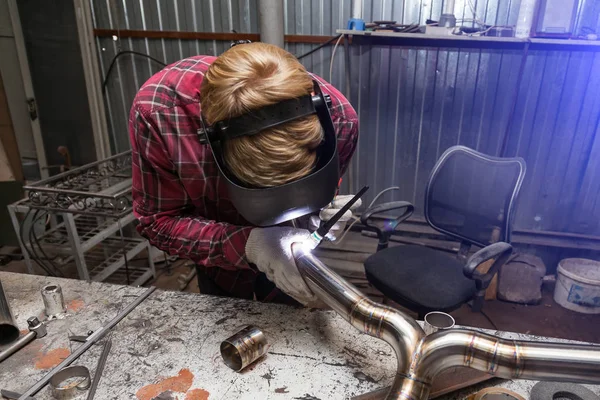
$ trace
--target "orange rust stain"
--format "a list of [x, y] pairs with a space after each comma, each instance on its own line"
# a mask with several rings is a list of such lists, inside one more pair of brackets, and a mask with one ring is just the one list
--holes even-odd
[[192, 390], [187, 392], [186, 395], [185, 400], [208, 400], [209, 398], [210, 393], [208, 391], [201, 389], [194, 389]]
[[80, 299], [74, 299], [67, 304], [67, 311], [75, 313], [81, 310], [85, 305], [85, 303]]
[[20, 335], [25, 335], [30, 331], [26, 329], [24, 329], [19, 331], [20, 333]]
[[188, 369], [181, 369], [177, 376], [163, 379], [156, 383], [144, 386], [137, 391], [136, 396], [139, 400], [149, 400], [153, 399], [160, 394], [169, 391], [184, 393], [188, 391], [192, 384], [194, 376]]
[[41, 354], [36, 357], [35, 364], [35, 369], [49, 369], [54, 367], [61, 363], [62, 361], [70, 355], [69, 349], [65, 348], [58, 348], [48, 352], [44, 354]]

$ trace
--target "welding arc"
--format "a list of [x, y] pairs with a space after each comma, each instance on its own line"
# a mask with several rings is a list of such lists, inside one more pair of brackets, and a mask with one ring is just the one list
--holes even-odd
[[338, 221], [344, 214], [345, 212], [349, 210], [351, 206], [355, 204], [358, 200], [369, 188], [369, 186], [365, 186], [349, 201], [331, 218], [318, 228], [316, 232], [319, 236], [324, 237], [329, 231]]

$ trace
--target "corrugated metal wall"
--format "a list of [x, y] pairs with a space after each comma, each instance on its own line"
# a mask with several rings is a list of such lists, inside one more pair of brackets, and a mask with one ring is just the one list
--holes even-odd
[[[342, 91], [351, 93], [350, 100], [359, 113], [361, 129], [358, 151], [353, 159], [350, 174], [345, 180], [345, 190], [353, 191], [365, 184], [371, 185], [370, 198], [388, 186], [399, 185], [401, 190], [385, 197], [412, 201], [420, 213], [428, 173], [441, 153], [452, 144], [463, 144], [489, 154], [498, 155], [508, 128], [506, 156], [520, 155], [528, 162], [528, 173], [518, 209], [517, 228], [595, 234], [600, 234], [600, 153], [598, 126], [600, 115], [600, 57], [596, 52], [577, 50], [533, 50], [529, 53], [518, 95], [513, 121], [509, 124], [522, 56], [522, 50], [457, 48], [419, 48], [360, 45], [352, 44], [349, 56], [350, 88], [346, 87], [345, 50], [342, 45], [336, 50], [331, 80]], [[257, 0], [139, 0], [92, 0], [96, 28], [217, 32], [258, 33]], [[128, 147], [127, 116], [136, 89], [160, 67], [145, 58], [125, 56], [121, 58], [107, 85], [107, 106], [112, 134], [118, 151]], [[333, 35], [337, 29], [345, 26], [351, 11], [351, 0], [285, 0], [286, 34]], [[220, 54], [229, 46], [227, 42], [156, 39], [126, 39], [114, 41], [109, 38], [98, 38], [98, 48], [104, 74], [119, 47], [147, 53], [168, 63], [195, 54]], [[442, 0], [364, 0], [363, 19], [424, 23], [427, 18], [438, 18], [443, 6]], [[455, 12], [458, 18], [475, 18], [499, 25], [515, 23], [521, 0], [456, 0]], [[332, 49], [331, 45], [301, 60], [308, 69], [328, 79]], [[301, 54], [315, 47], [311, 44], [288, 44], [288, 51]]]

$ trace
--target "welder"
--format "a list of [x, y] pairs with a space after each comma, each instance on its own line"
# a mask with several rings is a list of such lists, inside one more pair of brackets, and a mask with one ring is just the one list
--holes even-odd
[[317, 75], [308, 72], [295, 56], [278, 47], [262, 43], [237, 44], [218, 57], [197, 56], [184, 59], [166, 67], [148, 80], [135, 97], [130, 115], [129, 128], [132, 150], [134, 212], [139, 221], [138, 230], [153, 245], [173, 255], [192, 260], [196, 263], [201, 293], [289, 303], [311, 304], [316, 298], [303, 281], [291, 256], [291, 243], [308, 238], [310, 223], [342, 206], [345, 199], [336, 196], [340, 181], [355, 150], [358, 136], [358, 116], [348, 101], [338, 90]]

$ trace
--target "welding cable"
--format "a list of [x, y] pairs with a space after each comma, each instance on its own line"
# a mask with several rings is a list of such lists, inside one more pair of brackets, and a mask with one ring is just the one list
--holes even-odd
[[36, 262], [49, 276], [57, 276], [57, 273], [48, 268], [46, 264], [42, 262], [42, 260], [35, 249], [34, 242], [34, 225], [37, 219], [40, 210], [36, 210], [32, 218], [28, 235], [29, 237], [29, 246], [31, 247], [31, 251], [28, 249], [23, 235], [24, 231], [24, 224], [27, 218], [30, 214], [33, 209], [29, 209], [25, 217], [21, 223], [21, 238], [25, 248], [30, 258]]
[[[342, 242], [346, 235], [356, 223], [360, 221], [361, 220], [357, 217], [351, 217], [355, 220], [348, 226], [343, 234], [340, 238], [333, 242], [333, 244], [337, 246], [338, 245]], [[367, 208], [367, 209], [371, 208], [382, 195], [391, 190], [400, 190], [400, 188], [396, 186], [392, 186], [385, 189], [379, 192], [371, 202]]]
[[42, 246], [33, 228], [37, 222], [43, 218], [45, 218], [48, 213], [43, 211], [38, 217], [34, 216], [32, 219], [32, 223], [30, 231], [30, 243], [36, 255], [41, 260], [42, 258], [38, 256], [34, 246], [31, 242], [32, 237], [41, 253], [45, 257], [47, 262], [52, 266], [52, 268], [55, 272], [54, 276], [64, 277], [64, 275], [58, 267], [52, 260], [45, 251]]
[[[24, 248], [26, 252], [30, 259], [34, 261], [50, 276], [57, 276], [50, 270], [49, 270], [45, 264], [41, 263], [36, 254], [33, 254], [34, 252], [31, 236], [29, 238], [29, 246], [31, 246], [31, 250], [27, 247], [27, 243], [24, 236], [25, 232], [25, 222], [33, 210], [30, 208], [25, 215], [25, 217], [21, 220], [20, 225], [20, 237]], [[32, 228], [30, 227], [30, 233]]]
[[31, 251], [27, 246], [24, 234], [24, 230], [25, 222], [33, 210], [33, 209], [29, 208], [25, 216], [20, 223], [20, 230], [19, 235], [25, 251], [31, 260], [35, 261], [49, 276], [55, 276], [55, 274], [50, 271], [45, 265], [41, 263], [33, 256]]
[[105, 92], [108, 82], [108, 80], [117, 60], [120, 56], [130, 54], [145, 57], [157, 63], [163, 67], [165, 67], [167, 64], [147, 54], [135, 51], [127, 50], [121, 50], [114, 56], [109, 66], [104, 79], [102, 87], [102, 91]]
[[339, 39], [342, 35], [341, 34], [336, 36], [335, 36], [311, 50], [301, 55], [295, 57], [299, 60], [308, 56], [333, 42]]
[[480, 310], [480, 312], [487, 320], [493, 327], [494, 329], [498, 331], [499, 329], [492, 319], [482, 310]]
[[354, 216], [351, 218], [355, 220], [346, 228], [346, 229], [340, 238], [332, 242], [334, 246], [335, 245], [339, 245], [344, 239], [349, 231], [351, 231], [352, 227], [358, 222], [360, 221], [360, 218]]
[[[43, 212], [36, 218], [32, 219], [32, 229], [30, 230], [30, 234], [33, 235], [33, 238], [43, 256], [45, 257], [47, 262], [52, 266], [53, 270], [55, 270], [57, 275], [64, 278], [64, 275], [58, 266], [53, 262], [56, 257], [52, 258], [48, 256], [48, 255], [43, 248], [40, 242], [38, 237], [35, 233], [35, 231], [33, 228], [37, 222], [49, 216], [49, 212]], [[32, 247], [34, 249], [33, 244]]]
[[332, 79], [333, 67], [335, 56], [336, 51], [340, 42], [343, 38], [343, 35], [340, 35], [333, 49], [331, 57], [329, 73], [329, 82], [332, 83]]
[[[127, 257], [127, 246], [124, 239], [123, 229], [121, 223], [120, 219], [118, 223], [123, 253], [126, 276], [127, 285], [131, 285], [130, 278], [129, 263]], [[148, 253], [148, 257], [152, 257], [152, 253]]]

